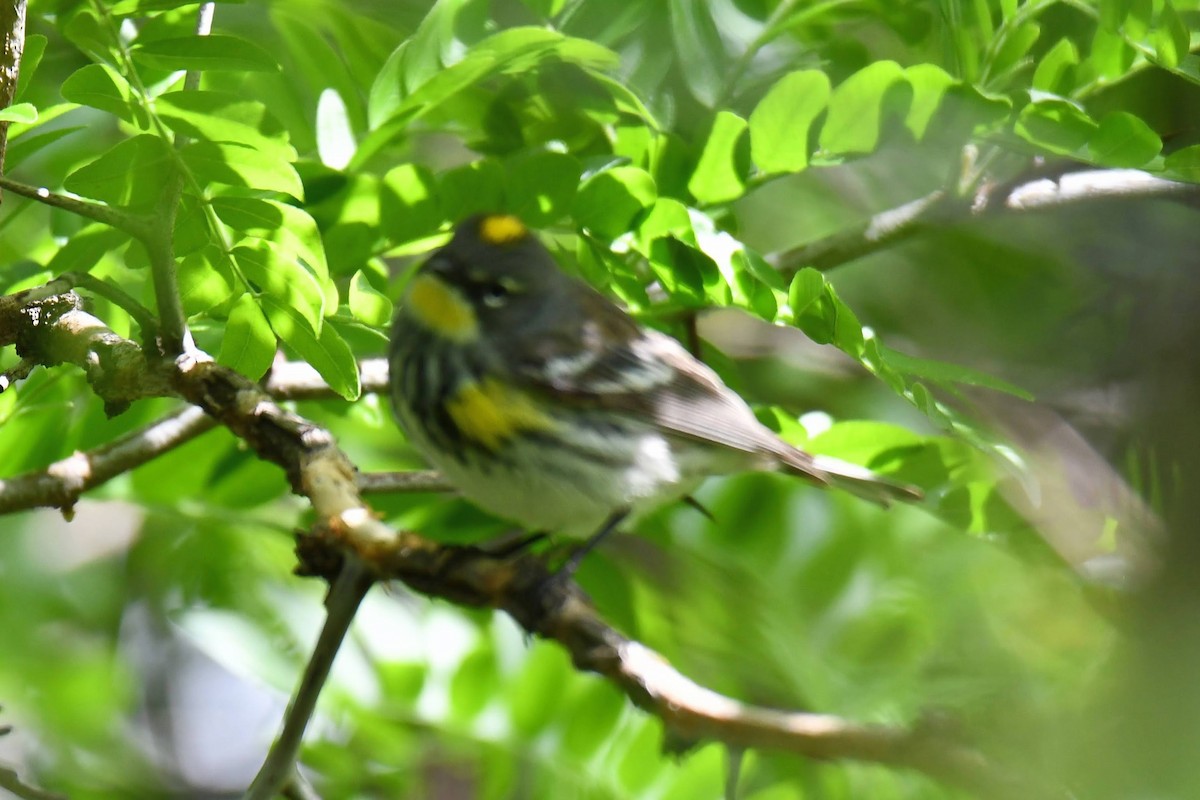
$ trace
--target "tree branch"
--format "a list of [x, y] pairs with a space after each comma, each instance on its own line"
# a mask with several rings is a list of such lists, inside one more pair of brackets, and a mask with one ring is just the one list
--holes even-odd
[[294, 775], [298, 755], [304, 732], [315, 709], [318, 698], [331, 670], [333, 663], [361, 602], [374, 582], [374, 578], [356, 558], [344, 558], [342, 569], [333, 581], [326, 600], [327, 616], [302, 678], [284, 716], [283, 728], [254, 780], [242, 800], [272, 800]]
[[79, 298], [71, 292], [51, 293], [66, 285], [60, 280], [46, 286], [0, 298], [0, 346], [15, 344], [19, 357], [48, 367], [69, 362], [83, 369], [92, 388], [105, 402], [105, 411], [111, 416], [121, 412], [135, 399], [172, 394], [168, 379], [170, 364], [149, 363], [141, 346], [115, 334], [99, 319], [81, 310]]
[[360, 491], [365, 494], [410, 493], [415, 492], [442, 492], [453, 491], [454, 487], [439, 472], [431, 470], [404, 472], [383, 472], [361, 473], [357, 476], [357, 484]]
[[150, 222], [146, 218], [102, 204], [80, 198], [54, 193], [43, 187], [36, 187], [14, 181], [6, 177], [0, 176], [0, 187], [27, 198], [121, 230], [136, 238], [143, 239], [148, 235]]
[[972, 198], [956, 197], [937, 191], [897, 207], [877, 213], [860, 223], [826, 237], [780, 253], [768, 255], [767, 260], [789, 279], [804, 266], [827, 271], [903, 241], [933, 226], [944, 226], [991, 214], [1024, 212], [1104, 200], [1160, 198], [1200, 201], [1200, 185], [1167, 180], [1139, 170], [1089, 170], [1034, 177], [1025, 176], [1009, 183], [986, 185]]
[[0, 479], [0, 514], [38, 507], [55, 507], [69, 513], [81, 494], [145, 463], [189, 441], [214, 427], [216, 423], [195, 406], [187, 406], [149, 425], [87, 452], [77, 452], [41, 470], [29, 473], [10, 479]]
[[67, 800], [66, 796], [58, 793], [52, 792], [24, 783], [13, 769], [0, 766], [0, 788], [23, 800]]
[[[20, 61], [24, 50], [26, 5], [25, 0], [0, 0], [0, 110], [9, 107], [14, 99], [19, 79]], [[0, 121], [0, 176], [3, 176], [9, 123]]]
[[981, 753], [945, 735], [931, 725], [911, 728], [858, 724], [836, 716], [770, 709], [744, 704], [696, 684], [675, 670], [662, 656], [612, 629], [598, 614], [576, 584], [558, 579], [537, 556], [526, 553], [504, 559], [472, 547], [441, 545], [414, 537], [402, 548], [360, 549], [359, 544], [334, 526], [326, 526], [299, 540], [298, 550], [305, 573], [336, 574], [338, 553], [348, 546], [360, 554], [380, 578], [396, 578], [418, 591], [463, 605], [503, 609], [530, 633], [557, 641], [568, 650], [576, 667], [606, 676], [638, 706], [662, 719], [673, 733], [689, 741], [716, 740], [737, 748], [757, 747], [825, 760], [860, 760], [917, 770], [945, 783], [976, 792], [981, 796], [1007, 799], [1066, 798], [1066, 792], [1035, 784], [988, 761]]

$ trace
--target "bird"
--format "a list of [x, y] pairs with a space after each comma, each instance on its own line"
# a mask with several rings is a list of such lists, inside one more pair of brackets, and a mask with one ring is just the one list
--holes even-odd
[[486, 511], [535, 532], [597, 540], [623, 523], [670, 502], [688, 498], [705, 478], [746, 471], [778, 470], [821, 486], [833, 486], [885, 506], [896, 500], [920, 500], [921, 490], [848, 462], [811, 454], [788, 443], [758, 420], [748, 403], [673, 337], [644, 325], [591, 285], [564, 272], [532, 230], [512, 214], [483, 212], [458, 223], [449, 242], [433, 253], [413, 274], [396, 309], [389, 345], [389, 384], [394, 413], [409, 441], [465, 498]]

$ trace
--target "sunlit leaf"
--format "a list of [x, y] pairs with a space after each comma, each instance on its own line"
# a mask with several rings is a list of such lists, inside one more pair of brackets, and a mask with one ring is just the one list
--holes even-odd
[[115, 205], [135, 207], [146, 207], [158, 201], [174, 165], [165, 143], [158, 137], [146, 134], [123, 141], [93, 161], [70, 174], [63, 183], [67, 189], [78, 194]]
[[171, 37], [135, 45], [130, 52], [135, 61], [155, 68], [167, 70], [245, 71], [276, 71], [280, 68], [270, 53], [251, 41], [230, 35], [213, 34], [204, 36]]
[[833, 90], [828, 101], [828, 114], [819, 137], [820, 149], [827, 152], [844, 154], [872, 152], [877, 146], [885, 113], [885, 103], [892, 88], [903, 82], [904, 70], [893, 61], [880, 61], [870, 65], [850, 76]]
[[351, 279], [348, 296], [348, 305], [352, 314], [366, 324], [378, 327], [384, 327], [390, 323], [392, 314], [392, 303], [388, 298], [371, 286], [362, 271], [357, 271]]
[[270, 295], [261, 297], [262, 309], [270, 323], [271, 327], [283, 342], [313, 367], [337, 394], [347, 400], [356, 400], [361, 392], [357, 363], [353, 353], [333, 324], [328, 322], [321, 326], [319, 335], [315, 334], [308, 320], [296, 309]]
[[180, 151], [184, 162], [196, 177], [203, 183], [212, 182], [263, 190], [283, 192], [299, 199], [303, 199], [303, 186], [295, 170], [291, 164], [273, 154], [266, 154], [248, 145], [234, 142], [195, 141], [189, 144]]
[[600, 235], [615, 238], [629, 229], [635, 217], [654, 202], [657, 193], [653, 178], [640, 168], [618, 166], [590, 177], [581, 184], [573, 208], [573, 215], [580, 224]]
[[741, 196], [745, 189], [744, 179], [748, 170], [748, 164], [745, 155], [745, 141], [743, 135], [747, 127], [747, 121], [729, 111], [720, 111], [715, 117], [694, 172], [688, 183], [688, 189], [701, 204], [728, 202]]
[[817, 117], [824, 109], [830, 93], [830, 85], [827, 75], [815, 69], [790, 73], [775, 83], [749, 116], [749, 124], [752, 161], [765, 174], [799, 171], [808, 166], [810, 128]]
[[1160, 153], [1162, 141], [1149, 125], [1140, 118], [1127, 112], [1116, 111], [1109, 114], [1100, 120], [1098, 128], [1088, 141], [1088, 150], [1096, 161], [1104, 166], [1120, 168], [1142, 166]]
[[234, 369], [253, 380], [261, 378], [273, 361], [276, 349], [276, 338], [258, 302], [249, 294], [243, 294], [230, 311], [217, 359], [219, 363]]
[[202, 139], [212, 142], [232, 142], [249, 146], [273, 157], [292, 162], [298, 155], [288, 142], [288, 134], [263, 103], [234, 94], [214, 91], [177, 91], [164, 94], [157, 98], [156, 105], [159, 117], [174, 130], [196, 139]]

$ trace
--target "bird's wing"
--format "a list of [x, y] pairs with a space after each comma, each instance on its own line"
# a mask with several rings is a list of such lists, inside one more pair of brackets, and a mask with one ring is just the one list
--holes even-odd
[[747, 404], [723, 383], [711, 369], [692, 356], [676, 340], [657, 331], [642, 329], [615, 306], [596, 306], [580, 317], [580, 322], [554, 336], [543, 337], [533, 355], [522, 362], [518, 377], [533, 393], [554, 393], [557, 402], [570, 404], [577, 408], [628, 414], [658, 426], [662, 431], [752, 454], [781, 456], [776, 449], [791, 449], [760, 424]]
[[642, 329], [622, 311], [605, 302], [580, 317], [580, 322], [556, 336], [544, 337], [519, 370], [519, 379], [534, 393], [553, 393], [556, 401], [584, 409], [627, 414], [648, 421], [667, 433], [761, 457], [813, 482], [824, 485], [834, 484], [864, 498], [887, 506], [892, 499], [919, 500], [920, 490], [886, 479], [861, 466], [822, 456], [814, 456], [785, 442], [758, 421], [750, 407], [711, 370], [671, 337], [653, 330]]

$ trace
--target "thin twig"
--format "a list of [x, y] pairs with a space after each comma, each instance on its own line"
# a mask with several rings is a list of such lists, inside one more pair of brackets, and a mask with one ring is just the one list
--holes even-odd
[[826, 271], [897, 244], [934, 225], [943, 226], [991, 214], [1024, 212], [1115, 199], [1173, 199], [1200, 203], [1200, 185], [1169, 180], [1138, 170], [1087, 170], [1021, 178], [1004, 184], [986, 185], [972, 198], [950, 196], [940, 190], [897, 207], [874, 214], [863, 222], [829, 236], [768, 257], [768, 261], [789, 278], [804, 266]]
[[[306, 362], [294, 362], [279, 360], [272, 367], [265, 380], [265, 388], [274, 397], [281, 399], [309, 399], [332, 398], [337, 396], [314, 368]], [[385, 358], [370, 358], [359, 362], [360, 383], [363, 393], [388, 393], [388, 365]]]
[[[161, 345], [166, 356], [176, 356], [184, 352], [191, 344], [179, 289], [173, 239], [175, 223], [187, 176], [177, 157], [164, 186], [153, 230], [142, 240], [148, 252], [158, 314]], [[208, 2], [201, 5], [197, 13], [196, 36], [207, 36], [211, 31], [215, 4]], [[199, 88], [201, 73], [197, 71], [188, 71], [185, 76], [184, 89], [193, 91]], [[174, 143], [176, 153], [190, 141], [184, 133], [176, 133]]]
[[31, 186], [0, 176], [0, 187], [27, 198], [121, 230], [137, 238], [143, 238], [149, 232], [149, 223], [146, 218], [102, 204], [76, 197], [55, 193], [43, 187]]
[[27, 378], [37, 363], [28, 359], [22, 359], [18, 364], [5, 371], [0, 377], [0, 393], [4, 392], [14, 384]]
[[61, 794], [35, 787], [23, 782], [14, 769], [6, 767], [0, 767], [0, 788], [23, 800], [67, 800], [66, 796]]
[[157, 329], [157, 321], [148, 309], [130, 295], [118, 287], [87, 273], [69, 272], [59, 276], [60, 280], [66, 281], [72, 288], [83, 288], [107, 300], [123, 310], [142, 328], [143, 337], [152, 339]]
[[9, 479], [0, 479], [0, 514], [39, 507], [71, 508], [83, 493], [174, 449], [215, 427], [216, 423], [195, 406], [187, 406], [155, 422], [87, 452], [77, 452], [43, 469]]
[[359, 473], [356, 480], [359, 491], [365, 494], [432, 492], [442, 492], [453, 491], [455, 487], [437, 471], [423, 470], [424, 471]]
[[335, 658], [362, 600], [375, 579], [358, 559], [349, 556], [344, 561], [340, 572], [333, 582], [326, 602], [327, 617], [300, 683], [288, 707], [281, 732], [251, 785], [242, 800], [272, 800], [295, 773], [297, 757], [304, 732], [315, 709], [318, 697], [327, 680]]

